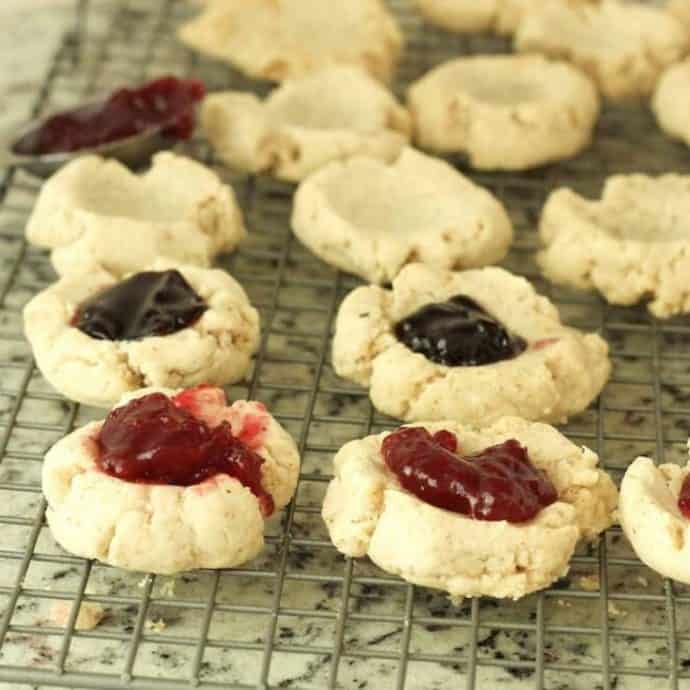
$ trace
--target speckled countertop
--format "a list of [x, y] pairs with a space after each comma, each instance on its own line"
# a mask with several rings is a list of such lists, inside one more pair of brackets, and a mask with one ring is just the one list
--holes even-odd
[[[289, 238], [289, 188], [267, 180], [253, 182], [220, 170], [237, 188], [252, 234], [240, 254], [223, 262], [246, 287], [267, 331], [264, 353], [252, 385], [236, 386], [230, 393], [242, 397], [251, 388], [304, 445], [303, 473], [294, 514], [275, 516], [270, 525], [271, 542], [262, 556], [239, 571], [151, 579], [64, 557], [45, 528], [41, 529], [0, 657], [0, 668], [14, 665], [39, 674], [56, 667], [63, 639], [48, 617], [55, 600], [71, 601], [81, 589], [108, 612], [93, 634], [74, 636], [65, 658], [65, 678], [79, 678], [79, 687], [100, 687], [82, 674], [99, 673], [115, 688], [123, 672], [165, 689], [189, 686], [200, 633], [208, 623], [208, 646], [198, 661], [201, 682], [258, 687], [261, 677], [272, 687], [323, 690], [337, 672], [337, 688], [395, 689], [430, 690], [474, 687], [486, 690], [596, 690], [666, 690], [673, 656], [668, 604], [675, 597], [678, 688], [690, 689], [690, 590], [667, 583], [637, 562], [619, 530], [610, 531], [600, 547], [581, 547], [569, 575], [547, 593], [515, 602], [484, 600], [453, 605], [441, 593], [406, 586], [365, 561], [348, 564], [330, 547], [318, 512], [335, 447], [392, 422], [371, 412], [363, 391], [338, 380], [321, 354], [330, 329], [328, 302], [336, 304], [355, 281], [332, 271]], [[537, 287], [557, 301], [568, 323], [604, 332], [612, 346], [615, 372], [600, 404], [570, 423], [565, 431], [575, 440], [600, 449], [608, 469], [617, 477], [633, 457], [663, 449], [668, 460], [682, 461], [690, 425], [690, 361], [673, 359], [690, 348], [687, 318], [655, 329], [643, 310], [604, 309], [597, 299], [551, 288], [536, 277]], [[19, 272], [9, 275], [21, 250], [21, 231], [38, 186], [36, 180], [19, 173], [0, 209], [0, 280], [12, 279], [0, 315], [0, 424], [7, 425], [26, 372], [31, 374], [0, 469], [0, 613], [7, 605], [39, 505], [40, 456], [71, 422], [72, 407], [51, 397], [50, 387], [30, 367], [30, 351], [21, 338], [20, 310], [36, 289], [53, 279], [45, 255], [29, 249]], [[48, 108], [74, 102], [84, 92], [171, 71], [200, 73], [212, 88], [247, 83], [223, 66], [194, 59], [173, 40], [173, 28], [187, 8], [164, 0], [102, 1], [90, 24], [83, 65], [73, 70], [65, 56], [48, 98]], [[535, 220], [547, 190], [563, 182], [594, 194], [607, 171], [690, 171], [687, 150], [660, 135], [649, 113], [640, 108], [606, 111], [591, 151], [574, 161], [526, 176], [480, 176], [506, 202], [518, 231], [518, 242], [506, 265], [534, 277]], [[15, 1], [12, 13], [0, 7], [3, 38], [0, 44], [0, 129], [26, 115], [71, 19], [71, 3], [45, 0], [39, 6]], [[505, 49], [505, 43], [421, 33], [419, 23], [406, 8], [403, 21], [410, 43], [401, 73], [406, 81], [457, 51]], [[81, 408], [74, 421], [78, 424], [98, 416], [98, 411]], [[660, 354], [658, 386], [650, 363], [653, 349]], [[186, 151], [205, 156], [204, 142], [193, 142]], [[22, 690], [35, 686], [0, 682], [0, 688]], [[134, 655], [132, 645], [140, 624], [143, 637]], [[606, 556], [609, 566], [600, 572], [599, 561]], [[658, 426], [657, 405], [666, 410]]]

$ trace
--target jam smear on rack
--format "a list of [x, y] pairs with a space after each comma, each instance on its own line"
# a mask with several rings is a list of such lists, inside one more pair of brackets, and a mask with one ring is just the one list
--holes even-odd
[[142, 339], [149, 336], [162, 336], [177, 332], [195, 323], [207, 309], [206, 304], [177, 269], [159, 272], [151, 271], [138, 273], [99, 293], [80, 304], [70, 324], [95, 339], [116, 341]]
[[690, 475], [688, 475], [683, 482], [678, 499], [678, 506], [680, 511], [686, 518], [690, 519]]
[[172, 76], [165, 76], [135, 88], [123, 88], [116, 91], [103, 102], [59, 113], [48, 118], [38, 127], [21, 137], [13, 146], [13, 151], [18, 154], [29, 155], [42, 155], [61, 152], [68, 152], [95, 147], [132, 136], [148, 130], [160, 128], [165, 136], [175, 139], [188, 139], [193, 132], [195, 123], [195, 105], [203, 99], [205, 92], [204, 84], [197, 80], [182, 80]]
[[108, 414], [95, 441], [98, 448], [97, 465], [105, 473], [127, 482], [173, 485], [186, 487], [199, 484], [220, 474], [226, 474], [238, 480], [255, 495], [265, 516], [270, 515], [274, 509], [273, 497], [262, 487], [261, 469], [264, 459], [233, 435], [230, 424], [223, 422], [212, 428], [162, 393], [153, 393], [133, 400]]
[[516, 440], [512, 439], [488, 448], [472, 456], [458, 455], [457, 437], [449, 431], [439, 431], [432, 435], [424, 427], [400, 428], [383, 440], [382, 453], [385, 464], [396, 476], [402, 487], [426, 503], [480, 520], [522, 523], [533, 519], [541, 510], [559, 498], [552, 482], [531, 463], [526, 449]]
[[516, 357], [527, 349], [527, 342], [519, 336], [510, 333], [507, 328], [472, 299], [464, 295], [457, 295], [445, 302], [428, 304], [395, 325], [395, 334], [399, 341], [415, 352], [422, 354], [435, 363], [447, 366], [474, 366], [490, 364]]

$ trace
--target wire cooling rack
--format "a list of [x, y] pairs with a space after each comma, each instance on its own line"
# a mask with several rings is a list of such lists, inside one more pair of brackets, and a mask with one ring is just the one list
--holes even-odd
[[[618, 528], [610, 529], [597, 547], [582, 547], [572, 561], [571, 573], [549, 590], [513, 603], [474, 599], [454, 606], [441, 594], [391, 578], [366, 561], [345, 560], [332, 548], [319, 515], [333, 454], [345, 441], [395, 425], [372, 410], [365, 392], [335, 377], [328, 356], [335, 311], [355, 280], [324, 265], [302, 248], [289, 233], [291, 188], [271, 180], [236, 177], [215, 160], [202, 141], [193, 141], [182, 149], [215, 167], [237, 189], [250, 229], [250, 240], [223, 264], [243, 283], [262, 314], [263, 338], [249, 383], [229, 389], [231, 396], [262, 399], [299, 442], [304, 462], [298, 492], [292, 506], [270, 523], [267, 549], [259, 559], [235, 571], [202, 571], [175, 578], [135, 575], [67, 555], [54, 544], [46, 527], [40, 488], [40, 463], [47, 448], [68, 431], [100, 414], [61, 399], [39, 376], [21, 331], [21, 310], [26, 301], [54, 278], [45, 254], [26, 245], [22, 230], [38, 190], [38, 180], [11, 169], [0, 180], [0, 453], [0, 683], [1, 687], [146, 688], [397, 688], [573, 689], [690, 688], [690, 590], [656, 576], [636, 559]], [[637, 454], [651, 454], [659, 461], [683, 461], [690, 423], [690, 324], [687, 318], [657, 323], [644, 310], [607, 307], [597, 297], [551, 287], [538, 276], [533, 259], [539, 210], [549, 190], [565, 183], [590, 196], [597, 194], [606, 175], [616, 172], [690, 172], [687, 148], [664, 139], [645, 108], [609, 108], [603, 115], [593, 147], [579, 159], [526, 174], [472, 175], [506, 202], [517, 228], [517, 242], [505, 265], [527, 276], [559, 305], [566, 322], [601, 331], [611, 344], [615, 374], [598, 402], [563, 429], [571, 439], [593, 447], [616, 479]], [[174, 27], [192, 10], [187, 3], [168, 0], [93, 1], [86, 23], [64, 39], [35, 102], [36, 113], [72, 104], [100, 91], [169, 72], [200, 75], [211, 88], [248, 88], [266, 91], [220, 64], [203, 61], [175, 42]], [[392, 3], [409, 41], [397, 88], [401, 94], [406, 84], [435, 64], [456, 54], [509, 50], [507, 41], [483, 37], [459, 38], [425, 27], [406, 1]], [[109, 615], [92, 631], [75, 631], [76, 614], [84, 603], [105, 606]], [[66, 628], [58, 627], [50, 612], [57, 603], [69, 611]]]

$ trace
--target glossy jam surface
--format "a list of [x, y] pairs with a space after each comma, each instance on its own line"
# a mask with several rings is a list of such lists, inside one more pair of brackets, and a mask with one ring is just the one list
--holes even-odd
[[523, 523], [535, 517], [541, 509], [555, 502], [558, 497], [555, 487], [530, 461], [526, 450], [517, 440], [509, 440], [472, 456], [459, 456], [456, 436], [449, 431], [439, 431], [432, 436], [425, 428], [402, 428], [386, 437], [382, 445], [382, 454], [386, 465], [397, 477], [402, 487], [426, 503], [480, 520], [491, 521], [505, 520], [512, 523]]
[[226, 474], [238, 480], [258, 498], [263, 515], [270, 515], [274, 508], [272, 497], [262, 486], [261, 477], [262, 458], [232, 433], [230, 424], [223, 422], [212, 428], [172, 399], [160, 393], [154, 393], [133, 400], [124, 406], [114, 409], [105, 420], [96, 439], [98, 450], [97, 463], [100, 469], [110, 475], [129, 482], [160, 484], [183, 486], [193, 486], [220, 474]]
[[81, 304], [74, 315], [71, 324], [93, 338], [112, 341], [141, 339], [150, 336], [161, 336], [174, 333], [195, 323], [207, 309], [206, 303], [176, 269], [162, 272], [141, 272], [103, 291]]
[[36, 129], [28, 133], [18, 140], [13, 147], [15, 153], [27, 155], [39, 155], [80, 150], [97, 146], [129, 137], [154, 128], [162, 128], [163, 134], [176, 139], [188, 139], [193, 132], [195, 120], [194, 114], [195, 104], [202, 100], [205, 90], [203, 83], [195, 80], [181, 80], [171, 76], [166, 76], [133, 89], [125, 88], [117, 90], [106, 100], [98, 105], [85, 107], [59, 113], [47, 119]]
[[468, 296], [458, 295], [445, 302], [428, 304], [395, 325], [395, 336], [405, 345], [414, 352], [422, 354], [435, 363], [450, 366], [475, 366], [489, 364], [513, 358], [522, 353], [527, 347], [526, 341], [519, 336], [511, 334], [503, 325]]
[[686, 518], [690, 519], [690, 474], [685, 479], [682, 485], [678, 500], [678, 506], [681, 512]]

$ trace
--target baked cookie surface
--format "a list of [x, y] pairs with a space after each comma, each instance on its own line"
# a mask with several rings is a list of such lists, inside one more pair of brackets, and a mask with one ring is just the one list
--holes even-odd
[[[417, 5], [422, 14], [428, 21], [442, 28], [459, 33], [470, 33], [492, 31], [505, 36], [514, 33], [523, 17], [529, 12], [541, 6], [544, 0], [482, 0], [478, 2], [474, 0], [417, 0]], [[570, 0], [571, 2], [582, 4], [592, 2], [597, 0]]]
[[302, 78], [285, 82], [262, 101], [252, 93], [238, 92], [220, 92], [208, 96], [203, 103], [200, 119], [204, 133], [220, 157], [232, 167], [254, 173], [268, 172], [281, 179], [297, 181], [331, 161], [344, 159], [354, 155], [365, 155], [388, 160], [394, 159], [409, 139], [411, 127], [409, 115], [388, 90], [359, 68], [345, 65], [334, 65]]
[[101, 268], [118, 276], [139, 270], [161, 256], [184, 263], [207, 266], [217, 253], [234, 249], [246, 234], [241, 213], [233, 192], [214, 172], [194, 160], [167, 152], [154, 155], [151, 169], [138, 176], [118, 162], [94, 156], [80, 157], [62, 168], [44, 183], [26, 229], [28, 242], [52, 250], [51, 259], [59, 275]]
[[690, 32], [690, 4], [685, 0], [669, 0], [667, 4], [667, 10], [686, 27]]
[[540, 224], [540, 235], [545, 247], [537, 257], [544, 274], [551, 281], [583, 289], [595, 288], [612, 304], [632, 305], [650, 296], [649, 310], [657, 317], [665, 318], [690, 310], [690, 295], [687, 288], [690, 264], [690, 177], [670, 174], [656, 177], [642, 175], [614, 176], [607, 180], [600, 200], [588, 200], [566, 188], [558, 189], [550, 195], [543, 209]]
[[179, 28], [178, 36], [186, 45], [212, 57], [229, 62], [249, 76], [276, 81], [299, 77], [332, 63], [347, 63], [361, 66], [377, 78], [387, 82], [391, 80], [403, 46], [403, 36], [396, 22], [381, 0], [348, 0], [344, 2], [323, 2], [319, 0], [210, 0], [198, 16]]
[[444, 161], [426, 155], [406, 147], [397, 160], [389, 164], [370, 158], [357, 158], [330, 164], [309, 177], [300, 184], [293, 202], [292, 227], [299, 240], [326, 262], [376, 283], [390, 282], [405, 264], [417, 261], [446, 269], [475, 267], [498, 262], [505, 256], [512, 240], [512, 224], [502, 204], [487, 191], [476, 185]]
[[[338, 313], [333, 344], [333, 363], [336, 374], [369, 388], [371, 400], [379, 411], [407, 421], [450, 419], [479, 426], [487, 425], [503, 416], [520, 416], [528, 420], [560, 422], [584, 410], [599, 393], [607, 381], [611, 369], [606, 342], [596, 334], [584, 334], [562, 324], [555, 306], [537, 294], [529, 282], [500, 268], [492, 267], [453, 273], [418, 264], [405, 266], [394, 280], [392, 291], [373, 286], [356, 288], [345, 298]], [[447, 365], [424, 354], [432, 337], [437, 350], [450, 349], [455, 345], [440, 326], [431, 325], [427, 332], [419, 334], [416, 351], [396, 336], [396, 329], [417, 310], [463, 295], [494, 317], [518, 346], [506, 355], [484, 357], [494, 341], [483, 342], [480, 328], [476, 353], [477, 365]], [[469, 348], [476, 333], [465, 330], [457, 342], [468, 342]], [[450, 304], [440, 304], [441, 312], [449, 312]], [[458, 327], [468, 316], [459, 313]], [[499, 333], [499, 342], [507, 338]]]
[[690, 585], [690, 520], [679, 509], [678, 501], [682, 486], [690, 471], [690, 467], [683, 468], [673, 464], [654, 465], [651, 459], [640, 456], [629, 466], [621, 483], [619, 513], [620, 523], [637, 556], [648, 566], [662, 575]]
[[567, 573], [569, 560], [579, 538], [593, 539], [611, 524], [618, 494], [609, 476], [597, 467], [598, 457], [589, 449], [576, 446], [551, 427], [515, 418], [503, 418], [481, 431], [452, 422], [423, 423], [423, 427], [432, 433], [442, 430], [455, 434], [462, 453], [477, 453], [492, 445], [515, 439], [528, 449], [530, 461], [556, 486], [558, 500], [542, 509], [532, 520], [522, 523], [480, 520], [431, 505], [404, 489], [382, 459], [382, 443], [389, 434], [385, 433], [347, 443], [334, 458], [334, 478], [329, 485], [323, 509], [323, 515], [336, 548], [347, 556], [360, 557], [368, 555], [379, 567], [414, 583], [447, 591], [452, 597], [485, 596], [518, 598], [546, 586]]
[[[241, 480], [222, 472], [188, 486], [149, 482], [125, 481], [102, 470], [97, 461], [99, 451], [98, 440], [104, 421], [91, 423], [73, 432], [54, 445], [47, 454], [43, 465], [42, 486], [48, 505], [46, 517], [54, 538], [66, 550], [81, 557], [99, 560], [120, 568], [168, 574], [199, 568], [234, 567], [256, 556], [263, 546], [265, 511], [254, 493]], [[223, 422], [229, 423], [233, 436], [261, 457], [261, 482], [264, 491], [271, 496], [275, 509], [282, 509], [289, 501], [295, 488], [299, 471], [299, 455], [294, 441], [260, 403], [240, 400], [228, 405], [221, 389], [206, 386], [184, 392], [184, 405], [176, 402], [213, 429]], [[179, 401], [178, 392], [164, 389], [144, 389], [122, 401], [122, 406], [134, 399], [158, 393]]]
[[[75, 326], [75, 318], [82, 303], [124, 282], [103, 271], [94, 271], [67, 276], [34, 297], [24, 309], [24, 328], [38, 366], [45, 378], [64, 396], [79, 402], [108, 408], [129, 391], [150, 386], [173, 387], [190, 386], [205, 382], [220, 384], [235, 382], [246, 374], [259, 341], [259, 317], [240, 285], [226, 271], [173, 264], [159, 260], [150, 267], [151, 271], [177, 270], [205, 305], [204, 311], [189, 325], [163, 335], [147, 335], [143, 337], [95, 337]], [[145, 309], [145, 303], [134, 300], [127, 307], [133, 311]], [[165, 306], [167, 295], [160, 293], [154, 302]]]
[[434, 68], [411, 86], [408, 92], [408, 103], [414, 122], [416, 142], [422, 147], [438, 152], [467, 154], [471, 167], [489, 170], [524, 170], [575, 155], [588, 146], [599, 112], [599, 99], [592, 82], [578, 69], [562, 62], [551, 61], [539, 56], [494, 55], [457, 58]]
[[681, 140], [690, 146], [690, 124], [687, 114], [690, 107], [690, 60], [686, 59], [685, 61], [671, 66], [662, 74], [657, 85], [652, 102], [652, 106], [657, 122], [662, 130], [672, 137]]
[[579, 4], [566, 0], [545, 0], [527, 14], [517, 28], [514, 45], [519, 52], [539, 52], [551, 57], [566, 59], [583, 69], [594, 81], [605, 96], [614, 101], [644, 98], [652, 93], [659, 76], [666, 67], [682, 58], [688, 49], [690, 38], [681, 23], [670, 14], [661, 9], [639, 3], [627, 3], [616, 0], [603, 0], [598, 3]]

